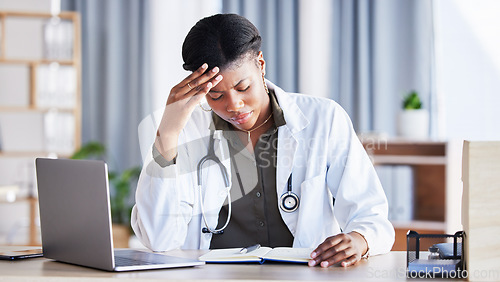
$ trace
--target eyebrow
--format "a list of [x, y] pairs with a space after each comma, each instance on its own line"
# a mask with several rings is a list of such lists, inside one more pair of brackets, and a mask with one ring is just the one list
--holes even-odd
[[[232, 87], [233, 88], [237, 87], [239, 85], [244, 81], [248, 79], [249, 78], [245, 78], [241, 80], [237, 83], [237, 84]], [[222, 93], [225, 91], [219, 91], [211, 90], [209, 92], [218, 93]]]

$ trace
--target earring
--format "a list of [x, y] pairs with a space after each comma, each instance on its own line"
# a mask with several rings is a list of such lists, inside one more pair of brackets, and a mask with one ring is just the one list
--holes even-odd
[[269, 92], [266, 82], [265, 83], [264, 73], [262, 73], [262, 77], [265, 90], [269, 95]]
[[208, 112], [212, 111], [212, 109], [211, 108], [207, 109], [206, 109], [203, 107], [201, 102], [200, 101], [199, 106], [203, 111]]

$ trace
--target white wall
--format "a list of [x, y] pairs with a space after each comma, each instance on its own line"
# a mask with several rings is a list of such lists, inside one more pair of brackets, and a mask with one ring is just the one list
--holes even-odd
[[153, 96], [154, 110], [164, 106], [171, 89], [190, 73], [182, 69], [183, 62], [181, 54], [182, 44], [191, 27], [200, 19], [207, 16], [221, 12], [222, 8], [221, 0], [187, 0], [183, 1], [171, 0], [154, 0], [151, 5], [152, 15], [152, 59], [153, 88], [154, 98]]
[[500, 103], [500, 35], [499, 31], [500, 23], [500, 0], [440, 0], [435, 2], [435, 16], [437, 47], [436, 51], [437, 69], [437, 87], [441, 100], [441, 106], [443, 110], [442, 129], [441, 135], [448, 139], [496, 140], [500, 140], [500, 117], [498, 107]]
[[0, 10], [19, 11], [44, 12], [50, 12], [50, 8], [51, 0], [0, 0]]
[[[301, 55], [299, 58], [299, 65], [302, 71], [299, 72], [299, 92], [304, 93], [312, 94], [325, 97], [330, 97], [332, 89], [330, 84], [325, 82], [330, 81], [332, 68], [330, 65], [332, 61], [331, 42], [333, 42], [332, 35], [329, 29], [333, 24], [333, 3], [330, 1], [321, 1], [299, 0], [299, 19], [300, 23], [299, 28], [299, 48]], [[323, 29], [317, 27], [325, 27]]]

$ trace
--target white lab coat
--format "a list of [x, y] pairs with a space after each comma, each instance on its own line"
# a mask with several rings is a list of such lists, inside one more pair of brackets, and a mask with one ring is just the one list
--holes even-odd
[[[324, 98], [288, 93], [268, 82], [268, 87], [274, 89], [278, 102], [284, 113], [286, 124], [278, 128], [278, 139], [276, 183], [278, 200], [287, 189], [287, 181], [293, 170], [292, 190], [300, 197], [300, 207], [294, 212], [288, 213], [279, 209], [281, 216], [294, 237], [293, 247], [316, 247], [328, 237], [343, 232], [357, 231], [364, 236], [368, 244], [370, 256], [390, 251], [394, 241], [394, 228], [388, 220], [388, 205], [384, 192], [371, 162], [355, 133], [348, 115], [336, 102]], [[143, 244], [154, 251], [165, 251], [178, 248], [187, 249], [209, 249], [212, 234], [201, 233], [204, 224], [201, 214], [197, 180], [197, 163], [207, 154], [211, 113], [203, 111], [197, 107], [179, 137], [177, 163], [163, 168], [152, 159], [151, 151], [147, 154], [137, 187], [136, 202], [132, 212], [132, 227]], [[218, 214], [226, 197], [226, 189], [218, 166], [213, 164], [202, 169], [202, 192], [205, 212], [209, 226], [214, 229], [218, 223]], [[231, 168], [227, 141], [219, 130], [214, 132], [215, 151], [231, 176]], [[332, 206], [332, 196], [336, 201]]]

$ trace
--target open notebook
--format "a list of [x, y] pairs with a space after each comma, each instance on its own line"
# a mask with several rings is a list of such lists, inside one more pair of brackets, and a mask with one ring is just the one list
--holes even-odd
[[204, 261], [208, 263], [231, 263], [254, 262], [264, 263], [266, 261], [274, 261], [300, 263], [306, 263], [311, 259], [310, 255], [314, 248], [300, 248], [280, 247], [274, 248], [266, 247], [262, 247], [258, 249], [241, 255], [239, 252], [242, 248], [215, 249], [210, 251], [199, 258], [200, 261]]

